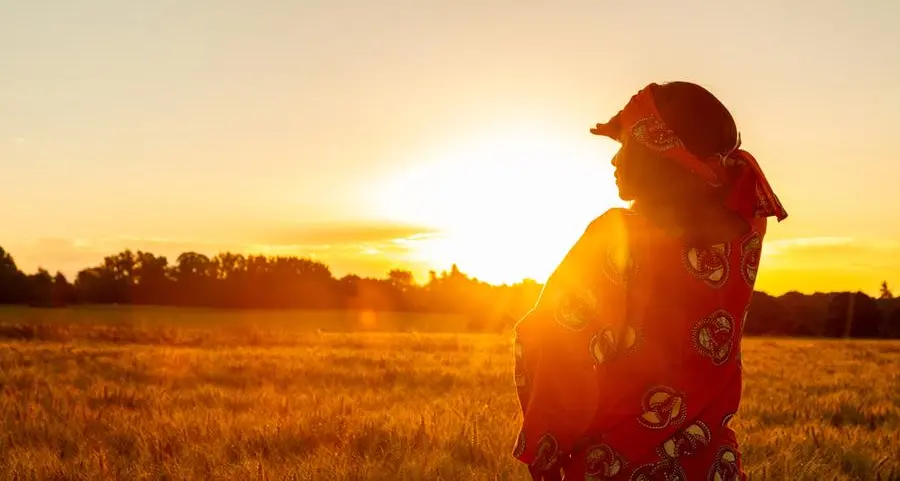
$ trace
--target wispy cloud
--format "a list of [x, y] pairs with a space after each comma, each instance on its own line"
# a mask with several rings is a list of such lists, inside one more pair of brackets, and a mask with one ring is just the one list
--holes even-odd
[[56, 237], [41, 238], [34, 241], [4, 246], [14, 257], [22, 270], [31, 272], [40, 267], [53, 271], [60, 270], [70, 277], [83, 268], [100, 264], [104, 257], [127, 249], [147, 251], [168, 257], [173, 264], [179, 254], [188, 251], [198, 252], [211, 256], [227, 251], [245, 254], [308, 256], [328, 264], [338, 276], [348, 273], [379, 276], [391, 268], [404, 267], [421, 272], [429, 267], [413, 255], [418, 241], [440, 235], [435, 232], [411, 226], [371, 223], [313, 224], [260, 238], [260, 242], [201, 241], [161, 237], [121, 236], [105, 238], [83, 238], [71, 239]]
[[864, 239], [849, 237], [808, 237], [776, 240], [765, 242], [763, 256], [778, 263], [803, 259], [808, 259], [818, 263], [831, 263], [836, 261], [845, 264], [857, 261], [861, 258], [875, 257], [884, 262], [896, 257], [900, 252], [900, 243], [882, 239]]
[[391, 241], [396, 239], [413, 238], [436, 234], [434, 230], [426, 227], [400, 224], [371, 222], [349, 222], [347, 223], [323, 224], [311, 224], [276, 230], [267, 236], [266, 243], [279, 244], [336, 244], [378, 242]]
[[782, 247], [786, 246], [790, 247], [825, 246], [842, 245], [854, 242], [854, 238], [852, 237], [820, 236], [822, 237], [809, 237], [771, 240], [766, 243], [771, 247]]
[[876, 292], [881, 280], [900, 282], [900, 242], [890, 240], [847, 237], [807, 237], [775, 240], [765, 242], [758, 287], [764, 290], [775, 292], [794, 290], [805, 292], [839, 290], [861, 290], [865, 292]]

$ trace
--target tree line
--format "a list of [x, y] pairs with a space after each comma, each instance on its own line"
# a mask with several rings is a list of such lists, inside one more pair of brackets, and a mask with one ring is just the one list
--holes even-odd
[[[0, 304], [19, 304], [37, 307], [60, 307], [82, 304], [111, 304], [253, 309], [264, 308], [342, 309], [411, 312], [456, 313], [468, 318], [467, 330], [501, 330], [507, 328], [534, 305], [542, 286], [531, 279], [512, 285], [492, 285], [462, 273], [455, 265], [450, 270], [439, 273], [432, 271], [427, 282], [417, 283], [409, 270], [391, 270], [384, 279], [349, 275], [337, 278], [325, 264], [308, 258], [285, 256], [242, 255], [227, 252], [211, 257], [195, 252], [183, 252], [173, 262], [149, 252], [127, 250], [104, 258], [101, 264], [81, 270], [71, 282], [59, 271], [54, 275], [42, 268], [30, 275], [21, 271], [10, 254], [0, 247]], [[877, 299], [860, 292], [820, 293], [809, 295], [793, 292], [777, 297], [760, 292], [755, 292], [744, 334], [780, 336], [878, 338], [900, 338], [900, 299], [895, 299], [885, 282]]]

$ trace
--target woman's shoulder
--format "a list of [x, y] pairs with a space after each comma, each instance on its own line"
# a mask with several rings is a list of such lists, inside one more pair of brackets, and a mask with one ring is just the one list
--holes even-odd
[[640, 216], [630, 209], [622, 208], [611, 208], [590, 222], [585, 233], [605, 233], [614, 232], [618, 230], [624, 230], [635, 223]]

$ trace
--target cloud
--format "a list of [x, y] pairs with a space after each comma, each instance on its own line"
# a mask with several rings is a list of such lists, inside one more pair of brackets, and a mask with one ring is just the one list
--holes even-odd
[[900, 243], [881, 239], [860, 239], [849, 237], [813, 237], [809, 238], [798, 238], [768, 241], [764, 243], [763, 254], [764, 258], [776, 264], [804, 262], [812, 262], [818, 265], [826, 265], [835, 264], [846, 266], [874, 261], [876, 265], [882, 265], [896, 258], [900, 258]]
[[900, 282], [900, 248], [900, 242], [883, 239], [868, 239], [848, 237], [809, 237], [767, 241], [764, 245], [760, 274], [757, 286], [761, 289], [774, 293], [796, 290], [802, 292], [846, 290], [875, 293], [883, 280]]
[[315, 224], [303, 225], [288, 229], [277, 230], [268, 236], [265, 243], [278, 244], [348, 244], [391, 241], [395, 239], [411, 238], [426, 235], [432, 235], [437, 232], [427, 227], [388, 223], [377, 223], [349, 222], [347, 223], [325, 224]]
[[796, 238], [773, 240], [767, 241], [768, 246], [777, 248], [792, 247], [829, 246], [840, 245], [846, 245], [854, 242], [854, 238], [850, 237], [834, 237], [822, 236], [820, 237], [814, 237]]
[[352, 273], [368, 276], [380, 276], [393, 268], [412, 268], [421, 272], [428, 267], [413, 257], [416, 241], [440, 235], [432, 231], [414, 226], [372, 223], [314, 224], [284, 231], [259, 239], [263, 242], [242, 242], [195, 240], [160, 237], [123, 236], [108, 238], [87, 238], [71, 239], [56, 237], [43, 238], [4, 246], [11, 253], [22, 270], [33, 273], [39, 266], [54, 272], [58, 270], [71, 277], [81, 269], [101, 264], [105, 256], [112, 255], [127, 249], [150, 252], [167, 257], [172, 264], [180, 253], [192, 251], [212, 256], [226, 251], [244, 254], [283, 255], [310, 257], [325, 263], [331, 267], [336, 275]]

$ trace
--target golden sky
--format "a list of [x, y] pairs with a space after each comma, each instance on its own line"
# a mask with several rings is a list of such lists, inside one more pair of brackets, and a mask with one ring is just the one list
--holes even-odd
[[707, 86], [734, 112], [746, 147], [757, 157], [792, 216], [769, 230], [758, 287], [769, 292], [859, 289], [874, 293], [882, 279], [900, 284], [900, 151], [895, 130], [900, 123], [900, 31], [895, 26], [900, 4], [892, 1], [617, 2], [601, 0], [545, 2], [508, 0], [439, 2], [406, 0], [261, 2], [212, 0], [176, 1], [36, 0], [0, 3], [0, 242], [28, 272], [42, 266], [71, 274], [123, 248], [144, 249], [174, 257], [182, 250], [290, 253], [323, 259], [337, 274], [381, 275], [392, 267], [411, 267], [421, 279], [429, 268], [446, 268], [453, 262], [482, 279], [499, 282], [545, 277], [592, 218], [616, 203], [609, 161], [616, 145], [588, 134], [588, 127], [616, 112], [640, 86], [652, 81], [691, 80]]

